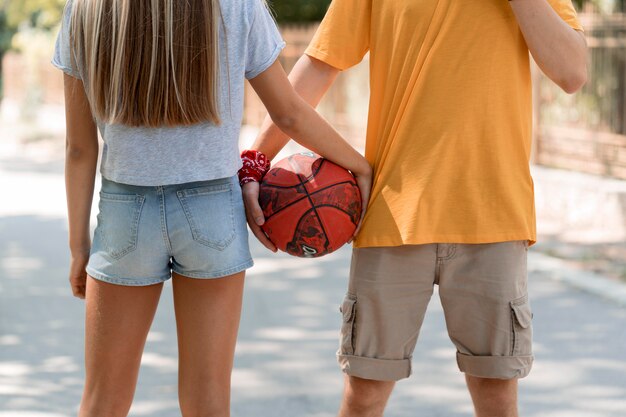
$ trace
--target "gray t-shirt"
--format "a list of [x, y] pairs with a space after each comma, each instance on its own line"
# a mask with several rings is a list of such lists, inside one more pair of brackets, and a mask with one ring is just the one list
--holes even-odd
[[[251, 79], [263, 72], [274, 62], [285, 45], [273, 19], [262, 0], [221, 0], [221, 9], [225, 30], [220, 30], [220, 88], [218, 99], [221, 124], [217, 126], [209, 122], [186, 126], [151, 128], [97, 122], [99, 131], [104, 141], [100, 172], [106, 179], [121, 183], [150, 186], [193, 182], [233, 176], [241, 166], [238, 147], [238, 141], [243, 113], [244, 78]], [[69, 27], [72, 0], [68, 0], [61, 29], [57, 39], [52, 64], [72, 76], [84, 79], [80, 66], [73, 72], [70, 62]], [[223, 35], [226, 31], [226, 42]]]

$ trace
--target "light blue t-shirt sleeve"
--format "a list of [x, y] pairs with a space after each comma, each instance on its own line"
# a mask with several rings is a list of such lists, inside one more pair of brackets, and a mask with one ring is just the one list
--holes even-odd
[[281, 51], [286, 46], [284, 42], [273, 18], [262, 0], [252, 0], [251, 5], [252, 9], [250, 30], [248, 36], [245, 76], [248, 80], [254, 78], [270, 67], [276, 60]]
[[82, 79], [77, 67], [72, 68], [70, 41], [70, 25], [72, 6], [72, 0], [68, 0], [64, 10], [64, 14], [60, 30], [58, 35], [56, 41], [53, 57], [51, 61], [52, 64], [66, 73], [76, 78]]

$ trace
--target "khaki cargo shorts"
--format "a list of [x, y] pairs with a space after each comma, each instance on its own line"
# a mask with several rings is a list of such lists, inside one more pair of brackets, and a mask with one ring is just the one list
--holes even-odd
[[340, 309], [343, 319], [338, 357], [339, 364], [346, 374], [366, 379], [395, 381], [410, 376], [412, 355], [434, 286], [438, 285], [449, 337], [457, 349], [456, 359], [461, 372], [478, 377], [503, 379], [522, 378], [528, 374], [533, 363], [531, 313], [527, 291], [527, 240], [484, 244], [434, 244], [363, 248], [354, 248], [348, 291]]

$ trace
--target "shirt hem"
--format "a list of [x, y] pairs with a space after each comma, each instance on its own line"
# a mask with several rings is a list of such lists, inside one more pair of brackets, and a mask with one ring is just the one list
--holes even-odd
[[563, 20], [573, 29], [580, 32], [585, 33], [584, 27], [582, 25], [578, 20], [574, 21], [573, 21], [562, 19]]
[[193, 182], [214, 180], [224, 178], [229, 178], [236, 175], [239, 168], [229, 171], [222, 171], [206, 175], [183, 176], [175, 178], [163, 178], [156, 181], [154, 178], [144, 178], [135, 176], [111, 175], [107, 170], [101, 170], [100, 173], [105, 179], [118, 183], [137, 186], [159, 186], [183, 184]]
[[61, 70], [65, 73], [75, 78], [80, 79], [81, 79], [80, 75], [72, 69], [52, 59], [50, 62], [52, 65]]
[[245, 77], [249, 80], [254, 78], [262, 73], [268, 69], [276, 60], [286, 45], [286, 42], [282, 41], [276, 45], [276, 46], [269, 59], [253, 71], [246, 72]]
[[329, 54], [318, 49], [314, 47], [308, 46], [305, 51], [304, 54], [319, 60], [341, 71], [343, 71], [350, 67], [343, 64], [340, 60], [333, 57]]
[[528, 240], [530, 246], [534, 245], [537, 240], [536, 235], [527, 231], [518, 231], [516, 232], [510, 232], [496, 233], [481, 235], [457, 234], [442, 234], [422, 235], [404, 239], [400, 238], [384, 237], [357, 238], [354, 243], [354, 248], [379, 247], [391, 247], [396, 246], [441, 243], [477, 244], [494, 243], [507, 241], [524, 240]]

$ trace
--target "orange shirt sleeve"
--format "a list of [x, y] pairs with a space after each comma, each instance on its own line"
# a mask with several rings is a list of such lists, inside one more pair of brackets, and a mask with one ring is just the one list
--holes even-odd
[[341, 70], [344, 70], [357, 64], [361, 61], [369, 49], [371, 26], [371, 0], [333, 0], [314, 37], [304, 53]]
[[576, 30], [583, 31], [583, 27], [579, 20], [575, 9], [573, 5], [571, 0], [548, 0], [548, 1], [552, 7], [567, 24]]

